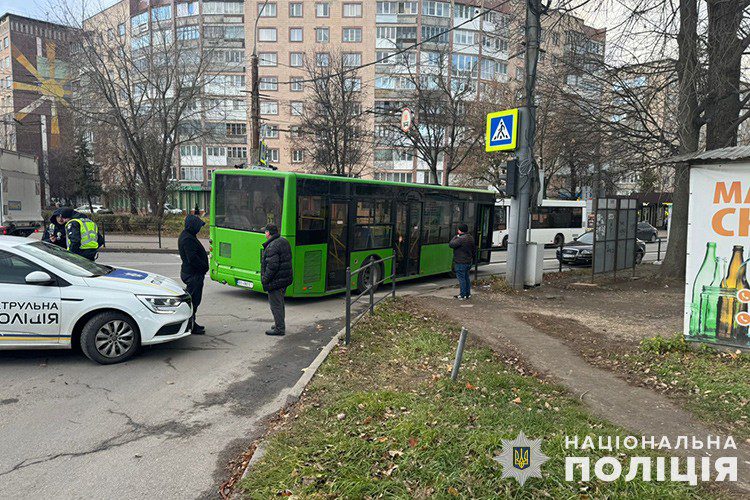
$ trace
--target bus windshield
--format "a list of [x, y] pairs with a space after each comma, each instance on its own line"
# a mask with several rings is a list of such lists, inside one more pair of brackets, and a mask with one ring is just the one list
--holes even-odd
[[280, 226], [281, 222], [284, 187], [284, 178], [237, 175], [225, 175], [217, 174], [215, 182], [215, 223], [216, 227], [262, 233], [265, 229], [268, 223]]

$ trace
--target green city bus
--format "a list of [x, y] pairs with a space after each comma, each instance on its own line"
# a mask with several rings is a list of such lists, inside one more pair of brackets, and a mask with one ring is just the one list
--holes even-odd
[[[393, 264], [397, 281], [450, 272], [452, 268], [452, 251], [447, 244], [460, 223], [467, 223], [480, 249], [491, 249], [494, 194], [487, 191], [428, 185], [421, 185], [266, 170], [216, 170], [212, 183], [210, 224], [211, 252], [210, 276], [213, 281], [262, 292], [260, 264], [265, 224], [272, 223], [279, 227], [281, 235], [290, 242], [293, 252], [294, 281], [287, 294], [293, 297], [316, 297], [338, 293], [346, 290], [346, 269], [356, 270], [373, 260], [394, 257], [372, 267], [373, 277], [368, 270], [352, 277], [352, 287], [363, 290], [370, 279], [379, 280], [391, 276]], [[479, 263], [489, 263], [488, 252], [479, 252]]]

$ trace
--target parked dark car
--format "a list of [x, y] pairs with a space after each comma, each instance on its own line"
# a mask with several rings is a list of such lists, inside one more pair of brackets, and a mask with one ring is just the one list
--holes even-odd
[[[590, 266], [592, 264], [593, 248], [593, 231], [588, 231], [564, 246], [557, 250], [557, 259], [561, 261], [565, 264], [574, 265]], [[637, 238], [635, 243], [636, 261], [637, 265], [641, 263], [645, 254], [645, 243]]]
[[637, 232], [636, 234], [637, 238], [647, 242], [653, 242], [657, 240], [658, 236], [658, 230], [653, 226], [649, 223], [645, 221], [642, 221], [637, 224]]

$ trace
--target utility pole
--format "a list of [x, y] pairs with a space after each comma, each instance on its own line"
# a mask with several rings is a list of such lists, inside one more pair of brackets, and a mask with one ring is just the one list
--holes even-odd
[[253, 49], [251, 57], [251, 108], [250, 163], [251, 166], [260, 164], [260, 102], [259, 79], [259, 62], [257, 54], [258, 23], [261, 16], [268, 4], [269, 0], [265, 0], [256, 15], [253, 32]]
[[534, 161], [533, 150], [535, 138], [535, 127], [536, 109], [534, 95], [535, 90], [541, 25], [540, 20], [543, 8], [540, 0], [526, 0], [525, 41], [525, 87], [526, 105], [519, 110], [518, 167], [518, 194], [511, 199], [511, 218], [509, 230], [507, 281], [515, 290], [523, 289], [526, 272], [526, 254], [532, 185], [536, 170]]

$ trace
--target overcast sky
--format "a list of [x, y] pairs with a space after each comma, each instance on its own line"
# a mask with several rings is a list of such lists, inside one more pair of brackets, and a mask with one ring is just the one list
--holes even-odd
[[[57, 4], [61, 0], [2, 0], [0, 3], [0, 15], [9, 12], [28, 17], [46, 20], [53, 22], [58, 21], [55, 17], [54, 10], [51, 6]], [[80, 5], [85, 4], [90, 15], [115, 3], [117, 0], [66, 0], [67, 5], [77, 5], [76, 10], [80, 9]]]

